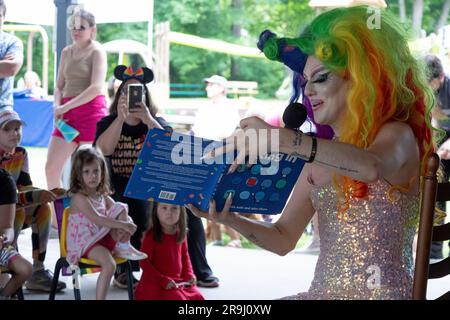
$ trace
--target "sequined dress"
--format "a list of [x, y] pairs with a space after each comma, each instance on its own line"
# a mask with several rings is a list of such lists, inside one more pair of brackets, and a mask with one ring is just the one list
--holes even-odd
[[323, 186], [314, 186], [311, 195], [313, 205], [319, 214], [320, 254], [317, 262], [314, 278], [308, 291], [284, 299], [411, 299], [412, 293], [412, 279], [413, 269], [412, 246], [415, 230], [419, 204], [419, 195], [404, 194], [397, 191], [393, 192], [394, 202], [388, 199], [388, 191], [392, 186], [382, 179], [373, 184], [369, 185], [369, 194], [367, 199], [360, 200], [350, 199], [349, 220], [345, 221], [337, 218], [337, 195], [331, 184]]

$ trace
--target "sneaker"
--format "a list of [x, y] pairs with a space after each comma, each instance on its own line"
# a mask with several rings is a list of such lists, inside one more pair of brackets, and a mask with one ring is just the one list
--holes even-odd
[[[53, 274], [48, 270], [43, 269], [33, 272], [32, 276], [25, 282], [25, 287], [29, 290], [34, 290], [39, 291], [50, 292], [53, 280]], [[56, 291], [58, 292], [66, 288], [66, 284], [64, 282], [58, 281]]]
[[211, 288], [215, 288], [219, 286], [219, 280], [218, 278], [214, 276], [211, 276], [203, 280], [198, 280], [197, 282], [197, 286], [200, 287]]
[[143, 260], [147, 258], [147, 254], [144, 253], [136, 249], [132, 246], [131, 245], [127, 247], [129, 248], [123, 249], [117, 247], [114, 249], [113, 254], [116, 257], [125, 259], [133, 261]]
[[[121, 273], [116, 276], [114, 276], [113, 285], [121, 289], [126, 289], [128, 288], [127, 281], [127, 277], [126, 273]], [[133, 284], [133, 288], [137, 288], [136, 287], [139, 281], [133, 275], [132, 278]]]

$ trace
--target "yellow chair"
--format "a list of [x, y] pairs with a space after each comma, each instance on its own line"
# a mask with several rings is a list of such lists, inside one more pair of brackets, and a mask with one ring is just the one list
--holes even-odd
[[[67, 254], [66, 245], [66, 232], [70, 210], [69, 208], [65, 208], [62, 217], [59, 237], [60, 247], [60, 257], [55, 265], [53, 281], [49, 298], [50, 301], [55, 299], [56, 288], [61, 270], [64, 268], [70, 268], [69, 264], [66, 259]], [[80, 274], [92, 273], [100, 271], [100, 266], [93, 260], [85, 258], [81, 258], [79, 261], [78, 268], [74, 270], [71, 270], [72, 279], [74, 290], [74, 295], [76, 300], [81, 300], [81, 295], [80, 291], [79, 278]], [[117, 265], [124, 265], [127, 278], [128, 299], [133, 301], [134, 297], [132, 275], [132, 269], [130, 261], [122, 258], [114, 258]]]

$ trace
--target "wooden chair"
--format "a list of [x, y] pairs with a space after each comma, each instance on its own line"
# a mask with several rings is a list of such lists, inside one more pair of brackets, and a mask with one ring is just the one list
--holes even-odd
[[[427, 168], [426, 173], [421, 182], [421, 195], [420, 218], [418, 235], [414, 276], [413, 291], [413, 300], [422, 300], [426, 299], [427, 285], [428, 279], [434, 279], [443, 277], [450, 274], [450, 257], [436, 263], [429, 264], [431, 245], [431, 241], [444, 241], [450, 239], [450, 223], [433, 227], [436, 201], [450, 201], [450, 182], [438, 183], [437, 178], [437, 171], [439, 166], [440, 160], [437, 154], [433, 153], [427, 161]], [[436, 299], [441, 300], [450, 300], [450, 290], [443, 295]]]
[[[76, 300], [81, 300], [81, 295], [79, 283], [79, 275], [75, 270], [70, 270], [69, 265], [66, 259], [67, 252], [66, 247], [66, 232], [70, 210], [68, 207], [63, 210], [62, 219], [58, 219], [58, 223], [61, 223], [60, 228], [59, 240], [60, 242], [60, 257], [55, 265], [53, 281], [49, 298], [49, 300], [54, 300], [55, 298], [56, 289], [59, 277], [61, 271], [68, 270], [72, 276], [72, 280], [74, 292], [74, 296]], [[127, 287], [129, 300], [134, 300], [134, 292], [132, 276], [132, 267], [130, 261], [120, 258], [114, 258], [117, 265], [124, 265], [127, 278]], [[95, 260], [85, 258], [81, 258], [78, 265], [81, 274], [101, 271]]]

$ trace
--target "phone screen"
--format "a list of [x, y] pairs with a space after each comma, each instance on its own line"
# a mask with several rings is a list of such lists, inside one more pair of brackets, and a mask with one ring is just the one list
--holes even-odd
[[143, 101], [143, 85], [141, 84], [129, 84], [128, 87], [128, 104], [130, 112], [132, 112], [137, 109], [139, 109], [138, 103]]

